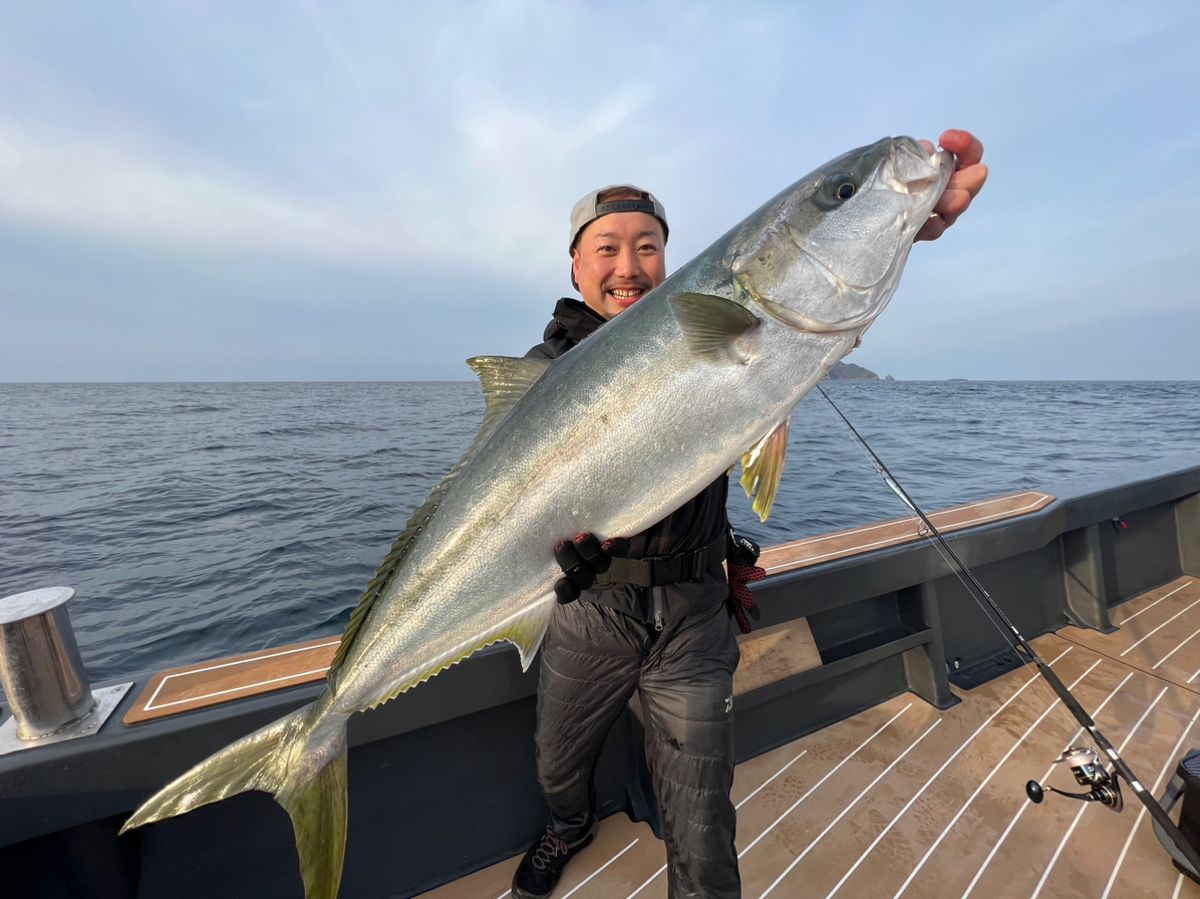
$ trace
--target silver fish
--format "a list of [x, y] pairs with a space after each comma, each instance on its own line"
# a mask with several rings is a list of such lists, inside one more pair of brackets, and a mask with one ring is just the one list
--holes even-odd
[[603, 537], [636, 534], [664, 517], [742, 459], [742, 484], [763, 519], [769, 512], [782, 470], [790, 412], [881, 312], [895, 290], [916, 233], [928, 217], [954, 166], [944, 150], [931, 155], [911, 138], [887, 138], [834, 159], [773, 198], [636, 304], [558, 361], [481, 357], [467, 361], [479, 375], [487, 402], [484, 424], [471, 447], [409, 521], [352, 615], [320, 699], [213, 754], [148, 799], [123, 826], [126, 831], [250, 789], [272, 793], [291, 816], [307, 898], [332, 899], [339, 889], [346, 834], [346, 721], [351, 714], [382, 704], [488, 645], [509, 640], [527, 669], [537, 650], [556, 602], [552, 584], [561, 574], [552, 552], [557, 541], [585, 530]]

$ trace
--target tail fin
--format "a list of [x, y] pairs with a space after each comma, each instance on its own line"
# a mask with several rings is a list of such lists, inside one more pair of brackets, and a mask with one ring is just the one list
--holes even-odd
[[270, 792], [291, 817], [306, 899], [335, 899], [338, 893], [344, 855], [347, 820], [347, 758], [344, 720], [309, 720], [313, 707], [308, 705], [227, 746], [201, 762], [146, 800], [122, 827], [122, 832], [251, 790]]

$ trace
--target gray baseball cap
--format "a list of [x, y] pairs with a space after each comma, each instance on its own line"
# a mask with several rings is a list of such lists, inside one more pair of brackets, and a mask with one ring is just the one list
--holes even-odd
[[[665, 243], [669, 231], [664, 207], [651, 193], [635, 186], [627, 184], [616, 184], [596, 189], [590, 192], [577, 202], [571, 212], [569, 251], [573, 249], [581, 231], [594, 220], [608, 214], [620, 212], [644, 212], [657, 218], [662, 225]], [[636, 199], [631, 198], [597, 201], [600, 196], [616, 190], [638, 193], [640, 197]]]

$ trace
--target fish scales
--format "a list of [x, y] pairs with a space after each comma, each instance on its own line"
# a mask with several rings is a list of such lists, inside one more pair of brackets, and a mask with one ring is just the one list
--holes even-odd
[[[195, 766], [142, 804], [124, 829], [159, 820], [252, 788], [272, 793], [292, 818], [307, 898], [331, 899], [338, 893], [346, 830], [346, 718], [411, 688], [485, 646], [506, 639], [518, 648], [523, 667], [531, 663], [555, 604], [552, 584], [561, 575], [552, 551], [557, 541], [585, 530], [603, 537], [637, 534], [679, 507], [739, 460], [756, 471], [763, 439], [786, 422], [794, 405], [846, 353], [880, 313], [895, 289], [916, 232], [929, 215], [954, 166], [948, 153], [929, 154], [911, 138], [887, 138], [834, 159], [769, 201], [587, 341], [552, 363], [490, 358], [473, 360], [490, 401], [484, 427], [468, 454], [417, 515], [381, 575], [348, 629], [323, 695], [314, 703], [232, 744]], [[757, 477], [755, 507], [765, 518], [775, 486]]]

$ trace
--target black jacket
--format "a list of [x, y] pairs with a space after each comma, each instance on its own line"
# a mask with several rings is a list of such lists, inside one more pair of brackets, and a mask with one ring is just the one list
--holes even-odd
[[[728, 477], [723, 475], [669, 516], [638, 535], [626, 535], [630, 541], [628, 556], [635, 558], [666, 557], [703, 548], [711, 544], [729, 528], [726, 512]], [[669, 619], [710, 608], [725, 601], [729, 591], [720, 560], [709, 566], [703, 578], [650, 589], [623, 584], [603, 585], [584, 592], [584, 598], [651, 621], [658, 617]], [[556, 303], [552, 319], [544, 331], [544, 340], [526, 353], [527, 358], [554, 359], [564, 354], [604, 324], [605, 320], [579, 300], [563, 298]], [[575, 535], [562, 535], [566, 539]]]

